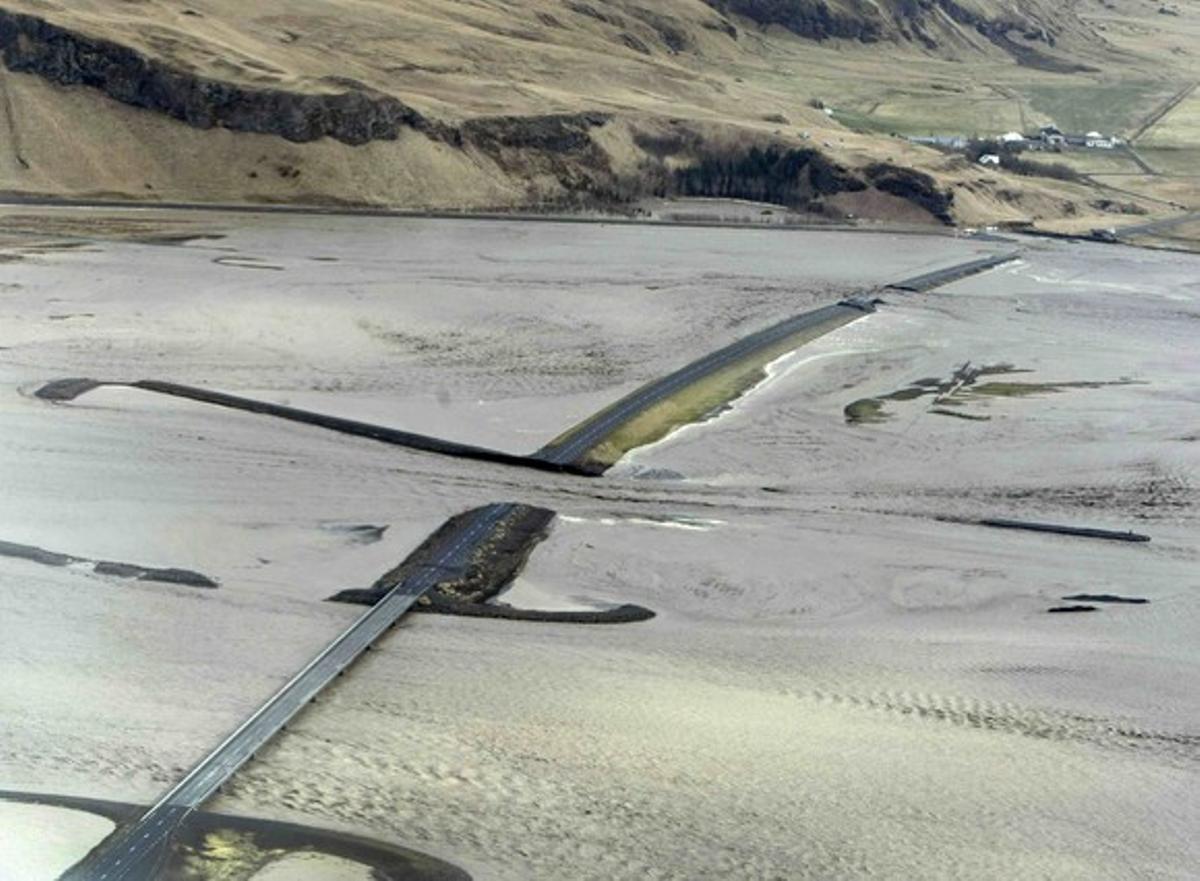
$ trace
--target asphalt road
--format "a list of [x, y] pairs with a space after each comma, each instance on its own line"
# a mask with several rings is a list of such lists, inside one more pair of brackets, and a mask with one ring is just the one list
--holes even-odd
[[1143, 137], [1146, 133], [1193, 93], [1199, 87], [1200, 83], [1194, 83], [1183, 88], [1163, 103], [1127, 138], [1127, 142], [1131, 144]]
[[424, 451], [494, 463], [561, 472], [572, 469], [532, 457], [518, 455], [358, 421], [184, 385], [153, 380], [143, 380], [129, 384], [133, 387], [150, 391], [318, 426], [340, 432]]
[[61, 876], [61, 881], [154, 881], [169, 856], [171, 843], [182, 822], [292, 719], [305, 706], [399, 620], [412, 604], [450, 571], [467, 563], [475, 550], [514, 505], [505, 503], [483, 507], [459, 531], [445, 537], [435, 559], [422, 572], [395, 585], [382, 600], [363, 614], [196, 766], [170, 791], [135, 822], [115, 832], [81, 861]]
[[[322, 427], [331, 430], [424, 451], [501, 464], [593, 476], [605, 471], [604, 466], [587, 460], [586, 453], [636, 416], [687, 387], [755, 352], [773, 345], [791, 335], [829, 323], [831, 330], [873, 311], [873, 292], [866, 292], [788, 319], [728, 345], [634, 391], [531, 455], [516, 455], [419, 434], [186, 385], [155, 380], [115, 383], [79, 378], [51, 381], [36, 392], [37, 396], [62, 403], [103, 385], [122, 385]], [[983, 257], [887, 285], [887, 289], [921, 293], [1014, 260], [1016, 253]]]
[[558, 465], [579, 464], [583, 456], [606, 437], [653, 405], [737, 361], [803, 330], [815, 328], [824, 323], [846, 323], [867, 314], [862, 308], [838, 303], [796, 316], [737, 341], [633, 392], [580, 425], [563, 439], [544, 447], [533, 455]]
[[[153, 881], [169, 857], [171, 844], [180, 824], [311, 701], [402, 617], [418, 598], [434, 586], [448, 570], [464, 565], [501, 519], [516, 506], [506, 503], [484, 506], [458, 530], [444, 537], [435, 559], [418, 574], [401, 581], [270, 698], [139, 819], [117, 831], [61, 876], [61, 881]], [[587, 452], [625, 423], [660, 401], [737, 361], [800, 332], [824, 326], [838, 327], [873, 311], [873, 295], [863, 294], [789, 319], [745, 337], [635, 391], [573, 430], [564, 440], [544, 447], [531, 458], [558, 467], [580, 464]], [[133, 384], [142, 388], [338, 428], [352, 433], [383, 439], [381, 432], [399, 435], [391, 441], [438, 450], [443, 441], [183, 386], [148, 381]], [[1013, 254], [977, 259], [889, 286], [901, 290], [927, 290], [1013, 260]], [[90, 380], [63, 380], [44, 387], [45, 398], [67, 400], [98, 385]]]
[[[670, 397], [686, 387], [758, 351], [769, 347], [794, 334], [828, 324], [833, 328], [862, 317], [872, 310], [873, 294], [865, 293], [791, 318], [735, 342], [633, 392], [580, 425], [565, 437], [542, 448], [534, 456], [558, 465], [583, 467], [586, 453], [625, 424], [653, 405]], [[889, 285], [890, 289], [909, 291], [926, 291], [992, 268], [1015, 259], [1015, 254], [990, 256], [949, 267]]]
[[1121, 239], [1125, 239], [1137, 236], [1151, 236], [1165, 231], [1177, 226], [1192, 222], [1200, 222], [1200, 212], [1191, 212], [1186, 214], [1170, 218], [1139, 224], [1120, 227], [1116, 229], [1116, 236]]
[[228, 408], [270, 416], [408, 448], [468, 459], [556, 472], [576, 472], [570, 465], [558, 465], [536, 457], [518, 455], [326, 414], [191, 386], [154, 380], [143, 380], [130, 383], [102, 381], [84, 378], [68, 378], [51, 381], [37, 390], [34, 396], [59, 403], [71, 401], [83, 394], [104, 386], [125, 386]]
[[887, 289], [909, 292], [926, 292], [953, 282], [991, 269], [1014, 260], [1018, 256], [1015, 252], [1001, 255], [994, 255], [937, 270], [887, 285]]

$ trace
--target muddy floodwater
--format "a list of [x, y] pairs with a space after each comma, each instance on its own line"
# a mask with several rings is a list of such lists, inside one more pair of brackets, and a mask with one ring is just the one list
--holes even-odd
[[[408, 616], [229, 781], [180, 843], [179, 872], [201, 855], [252, 880], [366, 881], [380, 864], [489, 881], [701, 881], [860, 878], [1194, 878], [1200, 844], [1200, 424], [1200, 256], [1062, 241], [806, 231], [133, 211], [108, 213], [11, 208], [0, 229], [0, 548], [0, 728], [0, 789], [87, 797], [115, 805], [150, 805], [363, 611], [327, 597], [372, 586], [453, 516], [506, 501], [558, 512], [499, 603], [552, 611], [641, 606], [653, 619], [603, 626], [425, 614]], [[789, 317], [868, 292], [878, 309], [776, 358], [747, 395], [626, 454], [599, 479], [455, 459], [129, 387], [98, 387], [69, 402], [40, 400], [33, 391], [58, 378], [159, 379], [525, 455], [648, 381]], [[112, 810], [30, 815], [43, 831], [0, 839], [0, 863], [39, 834], [73, 860], [111, 829]], [[885, 289], [886, 283], [1015, 249], [1018, 260], [923, 294]], [[980, 526], [987, 519], [1082, 527], [1076, 535]], [[1143, 535], [1150, 541], [1096, 540], [1086, 529]], [[195, 572], [194, 584], [144, 575]], [[4, 802], [8, 811], [66, 810]]]

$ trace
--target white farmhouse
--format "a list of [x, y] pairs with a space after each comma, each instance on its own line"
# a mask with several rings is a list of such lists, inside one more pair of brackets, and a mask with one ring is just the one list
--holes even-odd
[[1046, 146], [1054, 148], [1060, 148], [1066, 145], [1066, 138], [1062, 132], [1056, 126], [1051, 125], [1040, 128], [1039, 138]]

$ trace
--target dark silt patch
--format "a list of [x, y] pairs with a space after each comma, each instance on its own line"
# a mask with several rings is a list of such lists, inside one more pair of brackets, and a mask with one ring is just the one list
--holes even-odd
[[66, 378], [53, 381], [41, 387], [33, 394], [37, 397], [46, 400], [60, 402], [71, 401], [83, 394], [105, 385], [101, 382], [87, 378]]
[[1063, 600], [1091, 603], [1128, 604], [1147, 604], [1151, 601], [1145, 598], [1135, 597], [1127, 597], [1111, 594], [1092, 594], [1082, 593], [1062, 597]]
[[0, 540], [0, 556], [26, 560], [44, 565], [59, 567], [68, 565], [75, 562], [79, 562], [80, 558], [32, 546], [4, 541]]
[[130, 240], [138, 244], [165, 246], [182, 246], [197, 241], [213, 241], [226, 239], [227, 235], [212, 233], [168, 233], [142, 236], [136, 237]]
[[845, 419], [848, 424], [871, 424], [884, 422], [892, 417], [884, 410], [884, 400], [877, 398], [867, 398], [855, 401], [845, 407], [844, 412]]
[[372, 544], [380, 541], [388, 529], [388, 525], [329, 523], [331, 524], [322, 524], [322, 529], [345, 537], [347, 541], [353, 544]]
[[987, 415], [972, 414], [951, 409], [938, 407], [931, 407], [929, 411], [931, 414], [942, 415], [972, 421], [990, 421], [991, 417]]
[[254, 257], [223, 256], [212, 259], [215, 264], [229, 267], [255, 270], [284, 271], [284, 267], [280, 265], [266, 262], [260, 258]]
[[93, 574], [143, 581], [154, 582], [209, 589], [219, 587], [218, 582], [200, 573], [185, 569], [171, 567], [161, 568], [111, 561], [97, 561], [82, 557], [51, 551], [34, 546], [4, 541], [0, 541], [0, 556], [21, 559], [47, 566], [62, 567], [71, 565], [90, 566]]
[[164, 568], [144, 567], [132, 564], [109, 561], [96, 561], [93, 570], [97, 575], [109, 575], [137, 580], [204, 588], [217, 588], [219, 583], [208, 577], [194, 571], [173, 567]]
[[979, 525], [1001, 529], [1020, 530], [1096, 539], [1134, 543], [1146, 543], [1151, 541], [1150, 536], [1127, 530], [1113, 530], [1093, 527], [1056, 524], [1000, 518], [986, 518], [975, 521]]

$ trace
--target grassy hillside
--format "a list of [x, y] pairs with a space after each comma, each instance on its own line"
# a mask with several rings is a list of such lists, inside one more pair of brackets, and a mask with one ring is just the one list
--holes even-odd
[[[767, 145], [818, 151], [866, 187], [836, 192], [808, 187], [799, 207], [829, 214], [908, 216], [909, 193], [901, 187], [882, 190], [866, 171], [879, 162], [915, 167], [953, 197], [951, 215], [964, 224], [1023, 219], [1066, 227], [1109, 224], [1089, 186], [980, 170], [892, 136], [911, 133], [994, 133], [1048, 122], [1133, 134], [1197, 77], [1200, 10], [1180, 2], [1177, 16], [1131, 0], [1062, 3], [1045, 0], [828, 0], [546, 0], [454, 2], [447, 0], [265, 0], [252, 4], [220, 0], [0, 0], [0, 103], [0, 187], [9, 192], [234, 201], [338, 202], [466, 209], [604, 203], [664, 190], [677, 168]], [[1175, 166], [1139, 185], [1146, 210], [1168, 210], [1163, 193], [1181, 190]], [[1154, 142], [1179, 150], [1191, 146], [1186, 101]], [[545, 120], [546, 115], [592, 113], [585, 121]]]

